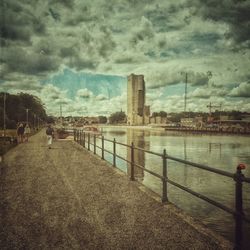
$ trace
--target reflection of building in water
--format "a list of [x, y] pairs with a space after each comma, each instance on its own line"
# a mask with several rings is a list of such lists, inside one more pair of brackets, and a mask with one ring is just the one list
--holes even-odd
[[[149, 150], [149, 145], [150, 147], [149, 141], [145, 141], [145, 138], [149, 131], [144, 131], [133, 129], [127, 129], [127, 143], [129, 146], [133, 142], [135, 147], [143, 148], [144, 149]], [[134, 149], [134, 162], [139, 165], [145, 167], [145, 152], [140, 150]], [[135, 167], [134, 170], [135, 175], [134, 175], [136, 179], [141, 180], [143, 180], [144, 174], [144, 170], [137, 167]], [[131, 161], [131, 148], [128, 147], [127, 150], [127, 160], [130, 161]], [[131, 171], [131, 166], [129, 162], [127, 165], [127, 168], [128, 166], [127, 172], [130, 177]]]
[[128, 76], [127, 91], [127, 123], [130, 125], [138, 125], [149, 124], [150, 108], [149, 106], [145, 106], [145, 87], [144, 76], [142, 75], [136, 75], [132, 74]]
[[211, 143], [210, 141], [209, 146], [209, 151], [210, 155], [211, 153], [215, 154], [213, 153], [218, 152], [218, 147], [219, 149], [219, 155], [221, 160], [221, 143]]

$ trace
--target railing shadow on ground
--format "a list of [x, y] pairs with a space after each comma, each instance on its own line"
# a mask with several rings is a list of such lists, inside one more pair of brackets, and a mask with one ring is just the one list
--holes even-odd
[[[245, 164], [240, 164], [238, 165], [235, 173], [232, 173], [189, 161], [174, 157], [167, 154], [165, 148], [161, 154], [137, 147], [135, 147], [133, 141], [130, 146], [124, 143], [117, 142], [115, 138], [112, 140], [103, 138], [105, 137], [91, 133], [87, 133], [81, 130], [74, 130], [74, 141], [75, 141], [85, 148], [91, 151], [91, 145], [93, 148], [93, 153], [97, 155], [97, 149], [99, 149], [101, 159], [105, 160], [105, 152], [111, 154], [113, 157], [113, 166], [116, 167], [116, 162], [118, 158], [130, 164], [130, 180], [135, 182], [135, 168], [138, 168], [158, 178], [162, 181], [162, 194], [161, 199], [163, 203], [168, 202], [168, 183], [194, 196], [213, 205], [234, 216], [235, 223], [234, 244], [234, 249], [242, 249], [242, 223], [245, 222], [250, 223], [250, 219], [245, 216], [243, 210], [242, 183], [250, 184], [250, 178], [244, 176], [241, 170], [245, 169]], [[235, 182], [235, 209], [232, 209], [208, 197], [178, 183], [168, 178], [168, 159], [177, 162], [220, 175], [230, 178]], [[142, 151], [145, 153], [151, 154], [160, 157], [162, 160], [162, 175], [154, 172], [135, 162], [134, 158], [135, 150]], [[130, 158], [129, 160], [117, 154], [116, 151], [117, 145], [123, 146], [130, 150]], [[105, 149], [105, 141], [113, 144], [113, 151]], [[100, 140], [100, 147], [97, 143], [97, 140]], [[91, 136], [93, 141], [91, 143]]]

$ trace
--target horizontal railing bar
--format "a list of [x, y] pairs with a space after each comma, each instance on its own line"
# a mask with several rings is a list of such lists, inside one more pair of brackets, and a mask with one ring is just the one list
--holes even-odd
[[131, 148], [131, 145], [128, 145], [120, 142], [116, 142], [116, 144], [117, 144]]
[[[134, 163], [133, 162], [134, 166], [135, 166], [153, 175], [154, 176], [166, 181], [182, 190], [183, 190], [209, 203], [233, 215], [237, 215], [237, 212], [218, 202], [211, 199], [206, 196], [196, 192], [175, 182], [156, 173], [138, 164]], [[166, 159], [168, 159], [186, 164], [205, 170], [229, 177], [234, 178], [234, 174], [225, 171], [212, 168], [208, 166], [184, 160], [171, 156], [167, 155]], [[157, 153], [137, 147], [133, 147], [137, 150], [140, 150], [149, 153], [162, 157], [164, 155]], [[116, 158], [117, 157], [131, 164], [131, 163], [133, 163], [126, 159], [121, 156], [116, 154]], [[250, 178], [246, 177], [242, 177], [242, 181], [245, 182], [250, 183]], [[249, 220], [245, 215], [241, 215], [243, 220], [247, 222], [250, 222], [250, 218]], [[115, 143], [118, 144], [131, 148], [131, 146], [123, 143], [117, 142]], [[109, 154], [114, 155], [114, 153], [106, 149], [103, 149], [104, 152], [111, 153]], [[95, 145], [89, 141], [88, 143], [93, 146], [97, 146], [95, 147], [101, 149], [103, 148], [96, 145]], [[103, 140], [105, 141], [114, 142], [113, 140], [105, 139]], [[95, 136], [98, 138], [102, 139], [102, 137]], [[86, 139], [85, 142], [87, 141]]]
[[113, 155], [113, 152], [112, 152], [108, 150], [104, 149], [104, 153], [105, 152], [109, 153]]
[[108, 139], [104, 138], [104, 141], [107, 141], [113, 143], [113, 140]]
[[179, 162], [186, 164], [202, 169], [212, 172], [225, 176], [233, 178], [234, 176], [235, 175], [229, 172], [217, 169], [204, 165], [184, 160], [174, 157], [167, 155], [167, 159], [169, 159]]
[[119, 155], [116, 155], [116, 157], [117, 157], [125, 161], [126, 161], [126, 162], [131, 164], [131, 161], [128, 160]]
[[231, 214], [235, 215], [235, 211], [209, 198], [190, 189], [179, 184], [167, 178], [166, 181], [171, 184], [191, 194], [201, 199], [210, 203], [219, 208], [220, 208], [225, 211]]
[[246, 177], [242, 177], [242, 181], [245, 182], [250, 183], [250, 178]]
[[164, 179], [162, 176], [156, 173], [155, 173], [152, 171], [148, 169], [147, 169], [144, 167], [135, 163], [134, 162], [134, 166], [138, 167], [138, 168], [142, 169], [147, 172], [155, 176], [156, 177], [161, 178], [159, 179]]
[[148, 153], [162, 157], [163, 157], [163, 155], [159, 153], [154, 152], [152, 151], [137, 147], [134, 146], [134, 149], [140, 150]]

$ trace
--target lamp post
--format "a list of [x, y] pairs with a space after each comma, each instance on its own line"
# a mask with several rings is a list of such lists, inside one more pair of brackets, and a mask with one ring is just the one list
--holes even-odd
[[184, 101], [184, 113], [186, 113], [187, 101], [187, 87], [188, 77], [188, 73], [186, 72], [181, 72], [181, 75], [185, 74], [185, 86]]
[[36, 114], [34, 114], [34, 122], [33, 127], [35, 131], [36, 121]]
[[4, 101], [3, 106], [4, 104], [4, 110], [3, 110], [4, 112], [3, 117], [4, 115], [3, 119], [4, 125], [3, 123], [4, 131], [4, 138], [6, 135], [6, 93], [4, 93]]
[[26, 108], [26, 124], [28, 124], [28, 113], [30, 109]]

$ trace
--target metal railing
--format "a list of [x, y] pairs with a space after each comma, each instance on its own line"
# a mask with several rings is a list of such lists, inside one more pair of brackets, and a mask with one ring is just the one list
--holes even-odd
[[[234, 216], [235, 220], [235, 249], [241, 249], [242, 237], [242, 221], [249, 223], [250, 219], [245, 216], [243, 211], [242, 192], [242, 183], [244, 182], [250, 184], [250, 178], [245, 177], [242, 173], [241, 170], [245, 168], [244, 164], [239, 164], [235, 173], [234, 174], [226, 171], [217, 169], [204, 165], [185, 160], [171, 156], [166, 153], [166, 149], [163, 150], [162, 154], [147, 150], [134, 146], [133, 142], [129, 145], [123, 143], [117, 142], [115, 138], [112, 140], [103, 138], [105, 136], [100, 136], [95, 134], [87, 133], [80, 130], [74, 130], [74, 140], [85, 148], [87, 148], [90, 152], [90, 146], [93, 145], [93, 153], [97, 154], [96, 148], [101, 150], [101, 159], [105, 160], [105, 152], [113, 155], [113, 166], [116, 167], [116, 159], [118, 158], [130, 164], [131, 171], [130, 172], [130, 180], [135, 181], [135, 167], [136, 167], [162, 180], [162, 194], [161, 198], [162, 202], [168, 202], [168, 183], [192, 195], [217, 207]], [[235, 183], [235, 209], [230, 208], [204, 195], [194, 191], [189, 188], [182, 185], [168, 178], [167, 163], [168, 159], [176, 162], [183, 163], [187, 165], [217, 174], [227, 177], [231, 178]], [[143, 152], [157, 156], [162, 158], [162, 175], [154, 172], [142, 166], [135, 162], [134, 155], [135, 150], [143, 151]], [[130, 152], [130, 160], [127, 159], [121, 156], [116, 153], [116, 149], [117, 145], [121, 145], [129, 148]], [[113, 143], [113, 151], [105, 149], [105, 141]], [[101, 147], [96, 142], [97, 139], [101, 140]], [[93, 144], [91, 141], [91, 137], [93, 137]]]

